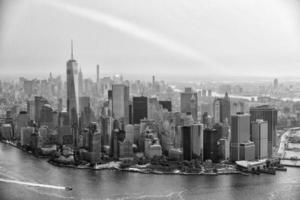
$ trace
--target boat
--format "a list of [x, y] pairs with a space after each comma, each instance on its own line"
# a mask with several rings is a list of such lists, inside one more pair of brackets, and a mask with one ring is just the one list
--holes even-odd
[[71, 187], [65, 187], [65, 190], [68, 191], [73, 190], [73, 188]]

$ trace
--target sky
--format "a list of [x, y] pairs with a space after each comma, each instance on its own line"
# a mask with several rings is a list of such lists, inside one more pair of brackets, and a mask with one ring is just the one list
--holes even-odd
[[181, 79], [190, 77], [233, 76], [250, 76], [269, 77], [296, 76], [300, 75], [300, 0], [211, 0], [207, 1], [191, 0], [187, 1], [177, 0], [70, 0], [0, 0], [0, 76], [4, 77], [13, 76], [46, 76], [51, 72], [55, 74], [65, 74], [66, 68], [66, 62], [70, 57], [70, 44], [72, 39], [74, 44], [74, 56], [82, 70], [84, 75], [94, 77], [96, 72], [96, 65], [100, 64], [100, 76], [115, 74], [123, 74], [123, 76], [150, 77], [154, 75], [162, 77], [172, 76]]

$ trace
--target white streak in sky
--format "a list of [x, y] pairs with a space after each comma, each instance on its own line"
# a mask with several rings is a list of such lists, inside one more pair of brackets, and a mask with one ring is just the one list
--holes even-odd
[[208, 66], [206, 67], [215, 67], [219, 69], [217, 70], [222, 70], [222, 68], [219, 64], [205, 56], [196, 50], [178, 42], [173, 40], [168, 37], [161, 34], [155, 31], [147, 29], [147, 28], [139, 26], [133, 23], [117, 17], [97, 11], [62, 2], [60, 1], [50, 0], [44, 2], [48, 4], [62, 10], [73, 14], [92, 21], [103, 24], [107, 26], [128, 34], [135, 37], [148, 42], [156, 45], [164, 49], [184, 56], [200, 63]]

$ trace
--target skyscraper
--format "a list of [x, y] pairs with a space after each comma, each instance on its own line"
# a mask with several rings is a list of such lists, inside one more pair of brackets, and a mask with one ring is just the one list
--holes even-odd
[[182, 126], [181, 129], [182, 135], [182, 139], [183, 155], [183, 160], [192, 160], [192, 133], [191, 128], [192, 130], [191, 126]]
[[203, 160], [211, 160], [214, 162], [219, 162], [219, 151], [218, 142], [221, 137], [221, 133], [216, 130], [217, 129], [205, 128], [203, 134], [203, 140], [204, 142], [203, 147], [204, 145], [203, 152]]
[[256, 159], [260, 159], [267, 158], [268, 156], [268, 122], [265, 122], [267, 121], [257, 119], [256, 121], [252, 122], [251, 123], [251, 131], [252, 141], [254, 142], [255, 146], [255, 157]]
[[44, 97], [40, 96], [35, 96], [34, 99], [34, 119], [36, 123], [39, 123], [40, 122], [40, 118], [41, 110], [44, 104], [48, 104], [48, 102]]
[[91, 120], [92, 110], [91, 112], [90, 101], [90, 97], [86, 96], [83, 96], [79, 98], [80, 115], [80, 118], [79, 118], [81, 129], [87, 128]]
[[251, 122], [254, 121], [256, 121], [258, 119], [263, 119], [263, 120], [268, 122], [268, 156], [270, 157], [272, 156], [273, 148], [276, 144], [276, 137], [277, 115], [277, 110], [267, 105], [261, 105], [263, 106], [252, 107], [250, 108]]
[[140, 124], [140, 120], [146, 118], [147, 118], [148, 114], [148, 98], [143, 96], [139, 97], [133, 97], [133, 123], [136, 124]]
[[231, 130], [231, 134], [230, 151], [231, 159], [232, 161], [243, 160], [253, 160], [255, 157], [255, 148], [254, 143], [250, 141], [250, 114], [238, 113], [235, 115], [231, 116], [231, 123], [232, 121]]
[[227, 91], [224, 98], [219, 98], [215, 99], [213, 104], [214, 120], [215, 123], [225, 123], [227, 120], [230, 124], [230, 101]]
[[112, 87], [112, 109], [113, 117], [118, 120], [123, 122], [123, 125], [125, 125], [129, 123], [129, 87], [123, 84], [113, 84]]
[[203, 159], [203, 140], [204, 142], [203, 135], [203, 124], [199, 124], [201, 123], [197, 124], [193, 124], [192, 127], [192, 143], [193, 153], [193, 157]]
[[190, 88], [185, 88], [185, 90], [182, 94], [181, 92], [181, 106], [180, 108], [182, 113], [191, 113], [194, 120], [195, 121], [197, 121], [198, 103], [197, 93], [192, 92], [192, 89]]
[[71, 59], [67, 61], [67, 111], [69, 115], [70, 123], [70, 124], [73, 128], [73, 132], [74, 146], [77, 146], [78, 134], [77, 136], [78, 118], [79, 112], [80, 112], [79, 107], [79, 103], [78, 82], [78, 66], [77, 62], [73, 57], [73, 42], [71, 42]]
[[202, 159], [203, 153], [203, 125], [201, 124], [195, 124], [191, 125], [187, 125], [183, 126], [180, 127], [182, 135], [183, 158], [185, 160], [191, 160], [194, 158], [198, 158]]

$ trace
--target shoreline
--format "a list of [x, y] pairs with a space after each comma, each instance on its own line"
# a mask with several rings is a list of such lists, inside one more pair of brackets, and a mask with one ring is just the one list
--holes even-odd
[[115, 167], [108, 167], [98, 168], [87, 166], [80, 166], [64, 164], [60, 163], [50, 160], [48, 160], [48, 163], [52, 164], [54, 166], [64, 168], [69, 168], [87, 170], [93, 170], [97, 171], [108, 170], [120, 171], [127, 172], [145, 174], [165, 175], [182, 175], [189, 176], [193, 175], [202, 176], [209, 176], [228, 175], [241, 175], [248, 176], [249, 174], [244, 172], [238, 171], [239, 170], [228, 172], [220, 172], [204, 173], [206, 172], [198, 173], [178, 172], [165, 172], [157, 170], [150, 170], [146, 168], [142, 169], [137, 168], [133, 167], [125, 168], [124, 169]]
[[[51, 159], [50, 156], [44, 155], [36, 155], [32, 152], [30, 152], [23, 148], [17, 145], [12, 142], [0, 140], [2, 143], [7, 144], [35, 157], [41, 159], [48, 159], [47, 162], [52, 165], [57, 167], [66, 168], [90, 170], [111, 170], [127, 172], [134, 173], [146, 174], [165, 175], [178, 175], [189, 176], [193, 175], [202, 176], [208, 176], [229, 175], [239, 175], [248, 176], [251, 174], [246, 172], [235, 169], [229, 171], [213, 172], [200, 172], [196, 173], [190, 172], [183, 172], [178, 170], [170, 171], [163, 171], [152, 169], [145, 167], [133, 167], [135, 166], [124, 168], [120, 168], [119, 166], [120, 162], [109, 162], [104, 164], [96, 165], [96, 167], [85, 165], [66, 164]], [[288, 165], [284, 165], [283, 163], [284, 166], [291, 167], [300, 167], [300, 166]], [[114, 165], [109, 165], [112, 164]]]
[[145, 168], [142, 169], [138, 168], [131, 167], [127, 168], [111, 167], [105, 167], [97, 168], [89, 166], [77, 166], [73, 164], [67, 164], [61, 163], [51, 160], [51, 157], [49, 160], [49, 156], [43, 156], [35, 155], [31, 152], [27, 151], [21, 147], [20, 147], [12, 142], [0, 140], [2, 143], [7, 144], [24, 152], [40, 159], [48, 159], [47, 162], [52, 165], [57, 167], [66, 168], [90, 170], [111, 170], [128, 172], [135, 173], [145, 174], [166, 175], [183, 175], [188, 176], [192, 175], [203, 176], [208, 176], [229, 175], [239, 175], [248, 176], [249, 174], [238, 170], [225, 172], [212, 172], [208, 173], [202, 172], [198, 173], [186, 172], [167, 172]]

